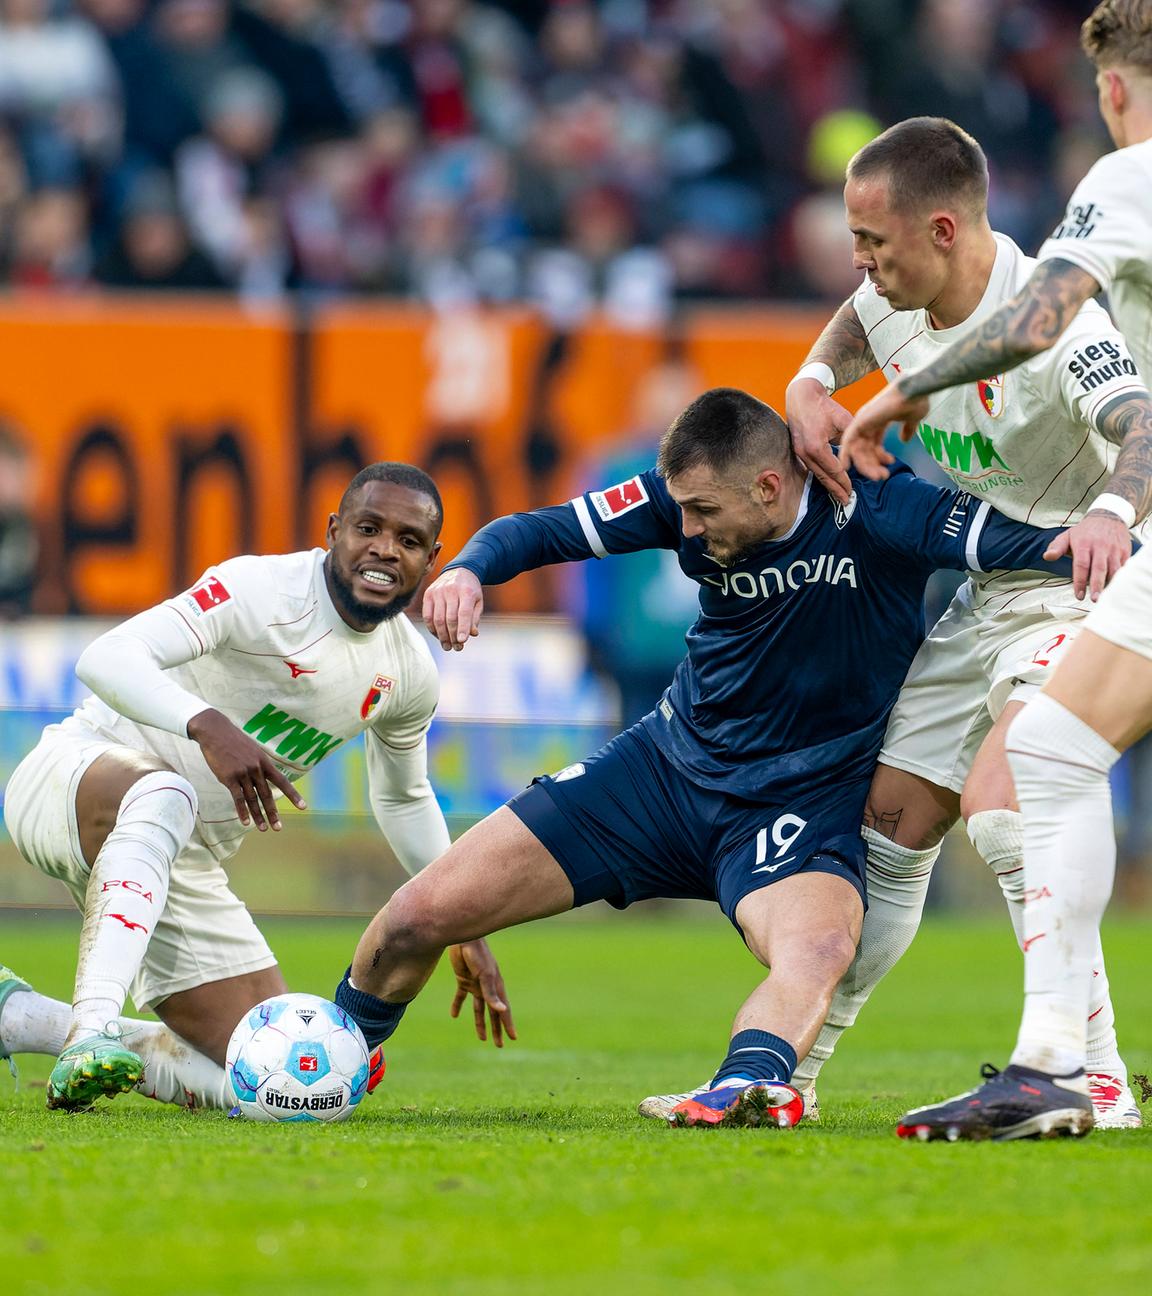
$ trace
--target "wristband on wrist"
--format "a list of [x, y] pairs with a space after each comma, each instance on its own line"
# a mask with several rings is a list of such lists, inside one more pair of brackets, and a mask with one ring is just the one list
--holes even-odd
[[821, 362], [811, 362], [805, 364], [795, 375], [793, 381], [800, 379], [814, 379], [822, 384], [829, 395], [833, 394], [836, 390], [836, 380], [834, 372], [830, 366]]
[[1124, 524], [1130, 530], [1136, 523], [1136, 511], [1134, 506], [1128, 501], [1119, 495], [1106, 492], [1097, 497], [1090, 506], [1089, 511], [1104, 510], [1116, 515]]

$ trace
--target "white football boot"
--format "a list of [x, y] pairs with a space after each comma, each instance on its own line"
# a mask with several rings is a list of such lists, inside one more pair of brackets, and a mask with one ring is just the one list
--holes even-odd
[[1097, 1130], [1118, 1129], [1136, 1129], [1142, 1126], [1142, 1115], [1124, 1073], [1089, 1072], [1087, 1077]]
[[[708, 1082], [698, 1088], [682, 1093], [649, 1096], [640, 1103], [637, 1110], [642, 1117], [659, 1120], [667, 1122], [674, 1108], [686, 1101], [709, 1091], [712, 1083]], [[814, 1086], [800, 1092], [804, 1099], [804, 1111], [802, 1120], [809, 1123], [819, 1122], [819, 1105]]]

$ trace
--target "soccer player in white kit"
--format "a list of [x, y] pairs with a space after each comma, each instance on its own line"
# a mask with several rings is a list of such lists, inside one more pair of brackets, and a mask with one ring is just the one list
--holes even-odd
[[[1089, 610], [1083, 576], [1075, 584], [1016, 574], [974, 572], [921, 648], [893, 713], [869, 800], [865, 834], [869, 847], [869, 905], [856, 964], [837, 992], [822, 1037], [796, 1075], [811, 1080], [882, 976], [893, 966], [914, 935], [940, 840], [960, 812], [977, 851], [996, 873], [1023, 946], [1022, 826], [1003, 743], [1007, 726], [1065, 653]], [[842, 499], [848, 483], [826, 442], [851, 419], [830, 393], [878, 368], [894, 378], [929, 361], [1015, 294], [1030, 276], [1034, 262], [987, 224], [987, 166], [977, 143], [949, 121], [922, 117], [895, 125], [858, 153], [849, 166], [844, 200], [864, 283], [827, 326], [788, 392], [788, 415], [799, 454]], [[1075, 314], [1058, 346], [1012, 373], [973, 383], [935, 398], [917, 425], [921, 442], [955, 483], [1016, 520], [1071, 528], [1061, 542], [1079, 558], [1087, 548], [1099, 573], [1117, 569], [1130, 551], [1129, 529], [1116, 516], [1087, 512], [1096, 496], [1115, 487], [1117, 448], [1132, 420], [1152, 416], [1152, 402], [1123, 340], [1101, 308], [1088, 302]], [[1125, 1127], [1141, 1123], [1116, 1044], [1113, 1015], [1101, 953], [1096, 950], [1090, 1029], [1092, 1093], [1100, 1122]]]
[[[294, 783], [338, 745], [365, 733], [370, 807], [394, 854], [412, 875], [448, 848], [450, 836], [427, 775], [426, 734], [438, 699], [438, 678], [428, 647], [403, 612], [436, 562], [443, 508], [433, 480], [410, 464], [378, 463], [353, 478], [327, 528], [328, 548], [284, 555], [236, 557], [209, 569], [192, 588], [105, 633], [84, 651], [76, 671], [94, 693], [61, 724], [50, 725], [10, 779], [5, 796], [5, 823], [25, 859], [68, 887], [84, 915], [72, 1006], [41, 997], [6, 969], [0, 970], [0, 1058], [21, 1051], [59, 1053], [48, 1084], [48, 1107], [75, 1111], [132, 1088], [184, 1106], [229, 1106], [231, 1093], [222, 1065], [231, 1029], [253, 1005], [288, 988], [269, 946], [229, 884], [224, 867], [251, 829], [280, 831], [279, 795], [305, 809]], [[498, 969], [479, 944], [455, 955], [461, 990], [474, 989], [507, 1017]], [[138, 1008], [152, 1008], [163, 1024], [127, 1020], [121, 1015], [129, 990]]]
[[[985, 1067], [985, 1084], [953, 1100], [907, 1113], [900, 1132], [922, 1138], [1016, 1138], [1042, 1133], [1082, 1133], [1091, 1127], [1079, 1099], [1086, 1062], [1085, 1010], [1091, 994], [1093, 952], [1116, 868], [1108, 772], [1123, 751], [1152, 728], [1152, 554], [1147, 547], [1135, 555], [1103, 594], [1050, 681], [1012, 724], [1005, 741], [1025, 826], [1025, 1006], [1016, 1049], [1004, 1072]], [[1152, 375], [1152, 9], [1150, 0], [1103, 0], [1082, 26], [1082, 45], [1096, 68], [1100, 108], [1117, 150], [1099, 160], [1076, 189], [1062, 222], [1040, 250], [1037, 267], [1020, 291], [969, 335], [925, 366], [898, 379], [861, 410], [844, 441], [844, 453], [868, 476], [884, 475], [881, 439], [891, 421], [910, 425], [922, 416], [927, 394], [1061, 349], [1082, 304], [1104, 290], [1143, 375]], [[1129, 525], [1152, 508], [1152, 419], [1135, 407], [1128, 413], [1119, 468], [1094, 508]]]

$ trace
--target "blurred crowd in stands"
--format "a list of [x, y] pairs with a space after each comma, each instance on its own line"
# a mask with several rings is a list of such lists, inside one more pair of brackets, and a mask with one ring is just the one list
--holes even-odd
[[1053, 223], [1071, 186], [1104, 146], [1089, 69], [1076, 44], [1086, 0], [359, 0], [0, 0], [0, 283], [20, 289], [139, 288], [232, 291], [255, 303], [295, 291], [319, 297], [384, 292], [437, 305], [534, 300], [562, 327], [599, 305], [624, 322], [656, 323], [681, 299], [837, 299], [853, 288], [840, 197], [844, 160], [884, 124], [922, 112], [950, 116], [978, 136], [993, 163], [993, 222], [1032, 251]]

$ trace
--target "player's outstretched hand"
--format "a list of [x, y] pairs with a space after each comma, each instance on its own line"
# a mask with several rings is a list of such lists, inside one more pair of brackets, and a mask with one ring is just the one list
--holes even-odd
[[901, 424], [900, 437], [905, 443], [911, 440], [929, 407], [928, 397], [906, 397], [894, 383], [865, 403], [850, 422], [841, 441], [840, 458], [845, 470], [852, 465], [864, 476], [873, 480], [882, 480], [888, 476], [887, 465], [893, 462], [893, 457], [882, 445], [889, 424], [896, 422]]
[[427, 628], [445, 651], [461, 651], [470, 636], [476, 636], [483, 609], [483, 594], [481, 585], [475, 574], [465, 568], [454, 568], [440, 575], [426, 590], [423, 601], [423, 616]]
[[1077, 598], [1083, 598], [1088, 591], [1094, 603], [1107, 584], [1131, 555], [1131, 535], [1121, 518], [1106, 510], [1089, 512], [1079, 523], [1057, 536], [1043, 556], [1051, 562], [1070, 554], [1073, 559], [1073, 586]]
[[786, 394], [786, 416], [795, 455], [831, 495], [842, 503], [847, 503], [853, 492], [843, 460], [833, 453], [830, 444], [838, 439], [852, 417], [850, 412], [830, 397], [822, 383], [812, 378], [797, 378], [789, 384]]
[[456, 1018], [469, 994], [473, 997], [474, 1020], [477, 1037], [482, 1041], [487, 1040], [486, 1011], [491, 1024], [492, 1040], [497, 1048], [503, 1047], [505, 1034], [512, 1041], [517, 1038], [500, 969], [486, 941], [481, 939], [450, 947], [449, 954], [452, 967], [457, 979], [457, 987], [450, 1011], [451, 1017]]
[[188, 722], [188, 736], [198, 743], [209, 769], [232, 795], [239, 819], [246, 826], [253, 820], [259, 830], [280, 830], [281, 822], [271, 785], [279, 788], [297, 809], [306, 809], [306, 803], [290, 781], [273, 763], [263, 748], [219, 711], [209, 708]]

